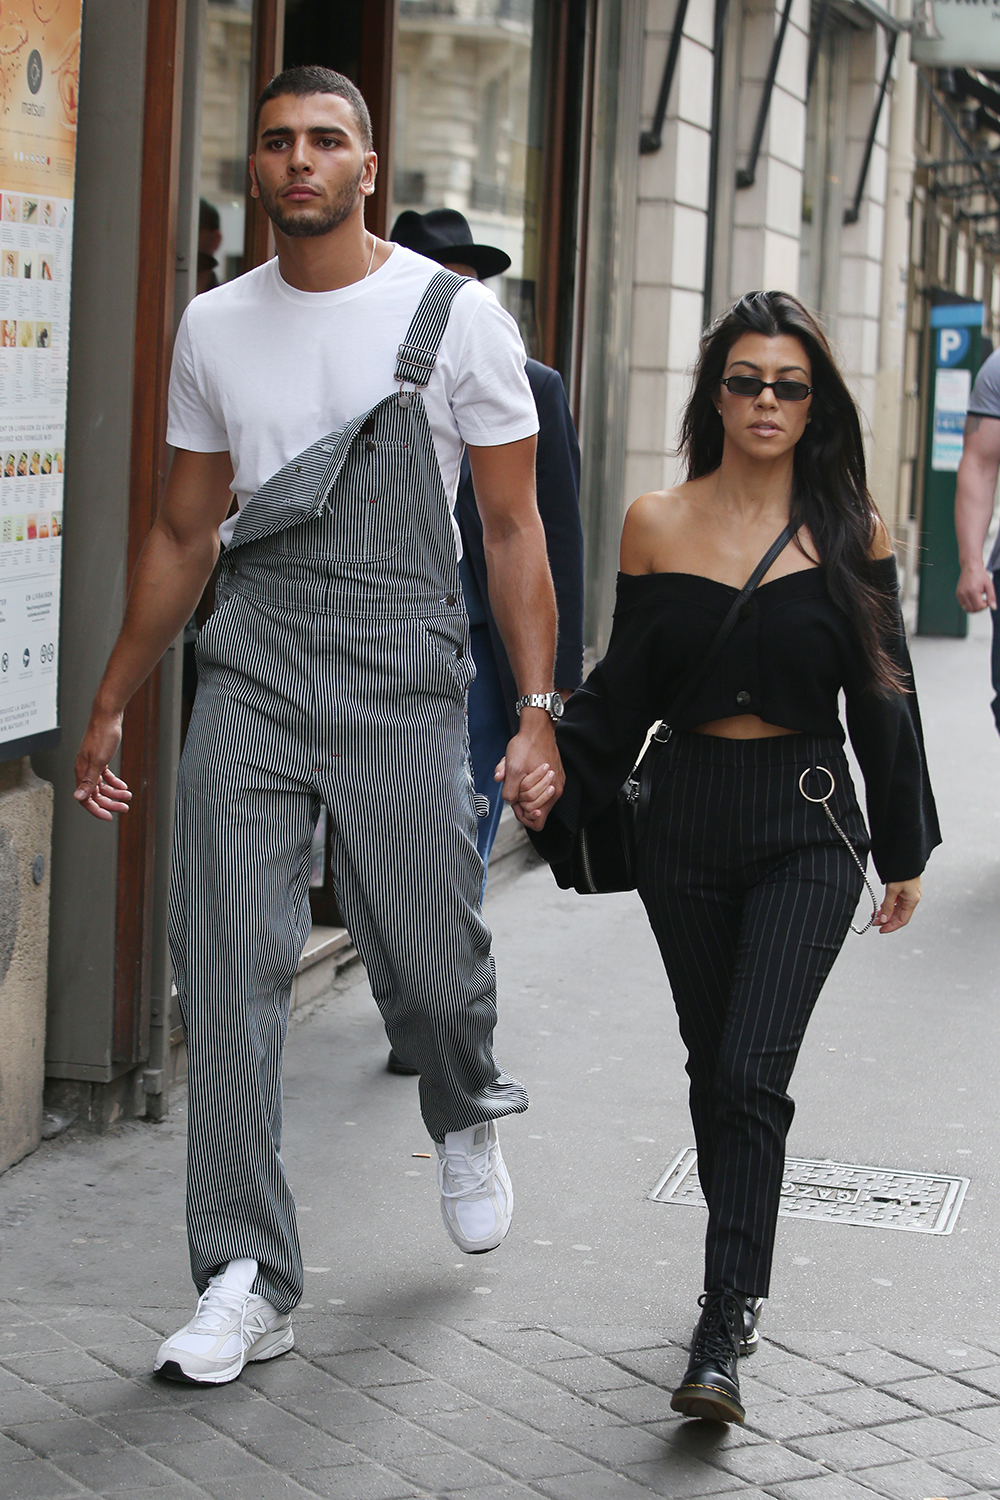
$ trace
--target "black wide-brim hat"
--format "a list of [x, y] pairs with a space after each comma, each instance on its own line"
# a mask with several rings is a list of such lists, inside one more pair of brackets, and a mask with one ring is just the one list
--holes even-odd
[[421, 214], [414, 210], [406, 210], [398, 216], [389, 236], [390, 240], [439, 263], [459, 263], [471, 266], [482, 280], [504, 273], [511, 266], [511, 258], [498, 247], [474, 244], [468, 220], [457, 210], [442, 208]]

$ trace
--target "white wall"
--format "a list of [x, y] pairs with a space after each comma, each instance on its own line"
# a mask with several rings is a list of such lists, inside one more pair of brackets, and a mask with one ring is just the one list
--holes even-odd
[[[708, 196], [713, 57], [712, 52], [713, 0], [690, 0], [659, 152], [640, 157], [638, 219], [635, 257], [626, 460], [626, 504], [641, 493], [673, 482], [679, 476], [674, 456], [678, 420], [688, 389], [688, 374], [695, 358], [702, 325]], [[642, 127], [652, 121], [676, 10], [676, 0], [649, 0], [646, 19]]]
[[[641, 158], [629, 374], [625, 504], [644, 491], [676, 482], [682, 476], [674, 453], [679, 422], [702, 329], [710, 169], [714, 0], [690, 0], [660, 150]], [[752, 187], [737, 190], [731, 171], [721, 171], [717, 208], [717, 234], [731, 236], [727, 286], [715, 287], [715, 308], [754, 288], [798, 290], [805, 156], [810, 0], [793, 0]], [[881, 117], [858, 222], [843, 227], [837, 306], [827, 324], [871, 441], [876, 409], [890, 102], [887, 98]], [[736, 166], [746, 166], [761, 96], [781, 18], [782, 0], [742, 0], [734, 145]], [[844, 201], [852, 202], [885, 56], [883, 32], [859, 30], [851, 37], [848, 121]], [[676, 12], [676, 0], [647, 0], [641, 128], [650, 126]]]

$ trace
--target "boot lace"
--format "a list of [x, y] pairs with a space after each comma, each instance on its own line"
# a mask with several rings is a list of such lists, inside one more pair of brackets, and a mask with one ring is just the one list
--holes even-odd
[[698, 1299], [703, 1310], [696, 1330], [691, 1353], [692, 1362], [703, 1363], [730, 1362], [736, 1353], [742, 1332], [743, 1302], [734, 1292], [707, 1292]]

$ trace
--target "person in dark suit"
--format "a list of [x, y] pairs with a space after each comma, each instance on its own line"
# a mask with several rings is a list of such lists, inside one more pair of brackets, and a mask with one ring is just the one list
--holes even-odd
[[[525, 368], [540, 420], [536, 454], [536, 488], [558, 608], [558, 637], [554, 681], [563, 701], [582, 681], [583, 633], [583, 538], [579, 506], [580, 449], [560, 372], [529, 358]], [[462, 540], [461, 579], [470, 625], [471, 648], [477, 676], [467, 695], [470, 748], [476, 795], [482, 800], [477, 845], [484, 864], [483, 893], [489, 859], [503, 807], [501, 788], [493, 773], [518, 725], [516, 684], [489, 602], [482, 527], [467, 454], [462, 463], [455, 513]], [[475, 244], [466, 218], [454, 209], [440, 209], [421, 214], [409, 209], [398, 216], [389, 238], [459, 274], [485, 279], [504, 273], [511, 264], [510, 257], [497, 247]], [[390, 1052], [389, 1071], [408, 1072]]]

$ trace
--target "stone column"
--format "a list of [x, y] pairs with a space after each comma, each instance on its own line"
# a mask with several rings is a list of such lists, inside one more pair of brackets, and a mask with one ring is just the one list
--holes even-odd
[[28, 757], [0, 764], [0, 1172], [36, 1148], [41, 1138], [44, 1074], [49, 912], [49, 868], [54, 788], [33, 774]]

